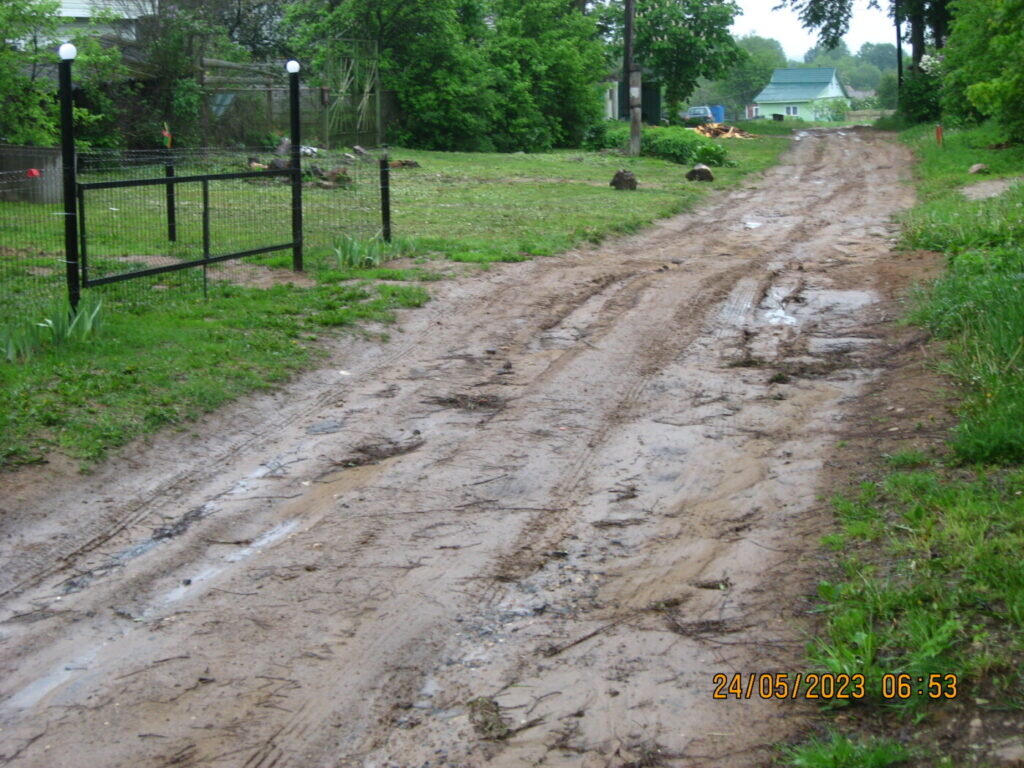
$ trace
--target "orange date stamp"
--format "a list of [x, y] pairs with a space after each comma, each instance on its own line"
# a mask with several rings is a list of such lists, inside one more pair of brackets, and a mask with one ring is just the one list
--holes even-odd
[[712, 676], [713, 699], [785, 699], [858, 700], [876, 696], [886, 699], [908, 700], [917, 697], [933, 699], [955, 699], [959, 693], [959, 677], [954, 674], [933, 674], [917, 676], [903, 673], [883, 674], [878, 684], [878, 690], [870, 690], [864, 674], [802, 673], [717, 673]]

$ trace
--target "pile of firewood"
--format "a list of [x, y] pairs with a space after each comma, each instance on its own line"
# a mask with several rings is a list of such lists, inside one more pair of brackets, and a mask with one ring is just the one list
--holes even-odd
[[755, 138], [754, 134], [749, 133], [730, 125], [723, 123], [707, 123], [698, 126], [693, 129], [698, 133], [709, 138], [739, 138], [746, 139]]

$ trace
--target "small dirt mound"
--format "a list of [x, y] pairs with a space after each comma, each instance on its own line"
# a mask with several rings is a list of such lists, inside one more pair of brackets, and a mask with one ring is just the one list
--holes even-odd
[[395, 441], [388, 438], [382, 442], [365, 443], [355, 448], [350, 456], [332, 463], [338, 466], [351, 468], [375, 464], [392, 457], [409, 453], [421, 447], [426, 442], [421, 437], [405, 441]]

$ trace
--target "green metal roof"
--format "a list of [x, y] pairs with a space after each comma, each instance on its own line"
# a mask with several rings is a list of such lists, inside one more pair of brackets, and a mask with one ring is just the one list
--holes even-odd
[[836, 68], [797, 68], [793, 69], [778, 69], [774, 70], [771, 80], [767, 86], [754, 98], [754, 102], [797, 102], [808, 101], [819, 98], [835, 77]]

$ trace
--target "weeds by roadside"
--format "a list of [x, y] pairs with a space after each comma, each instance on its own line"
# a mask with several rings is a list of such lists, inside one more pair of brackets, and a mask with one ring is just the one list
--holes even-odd
[[51, 302], [49, 309], [42, 312], [41, 318], [26, 318], [19, 321], [9, 321], [0, 328], [0, 351], [8, 363], [29, 360], [40, 350], [47, 347], [54, 349], [69, 344], [88, 340], [99, 333], [103, 319], [103, 301], [93, 296], [86, 296], [80, 303], [77, 311], [73, 311], [65, 298]]

